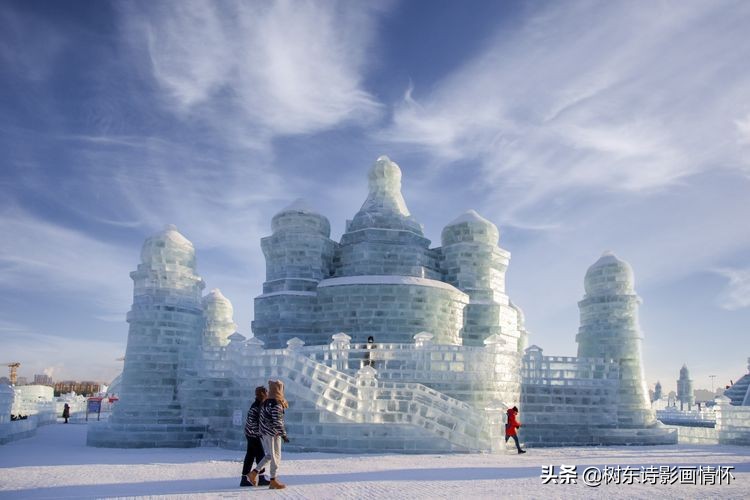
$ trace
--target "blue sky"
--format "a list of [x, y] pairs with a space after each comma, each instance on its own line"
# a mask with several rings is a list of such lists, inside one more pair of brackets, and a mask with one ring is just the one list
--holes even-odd
[[233, 303], [241, 333], [249, 334], [253, 299], [261, 290], [265, 267], [258, 240], [270, 232], [270, 216], [294, 199], [303, 196], [329, 217], [336, 239], [366, 197], [366, 170], [381, 153], [401, 164], [406, 203], [437, 247], [443, 225], [471, 207], [500, 226], [501, 246], [513, 253], [507, 279], [509, 296], [525, 310], [532, 341], [551, 355], [574, 355], [584, 271], [607, 249], [632, 264], [640, 296], [647, 379], [673, 389], [681, 365], [686, 362], [699, 389], [740, 377], [746, 369], [750, 320], [750, 102], [750, 3], [741, 1], [517, 2], [474, 1], [334, 2], [3, 2], [0, 9], [0, 278], [4, 299], [0, 308], [1, 362], [19, 360], [24, 376], [46, 370], [56, 378], [111, 379], [120, 369], [115, 359], [124, 354], [132, 286], [128, 273], [136, 268], [142, 240], [170, 222], [197, 246], [199, 272], [210, 288], [219, 287]]

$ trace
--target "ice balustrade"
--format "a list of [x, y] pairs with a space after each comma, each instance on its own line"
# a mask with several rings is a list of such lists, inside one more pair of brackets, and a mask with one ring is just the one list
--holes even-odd
[[363, 367], [356, 376], [349, 375], [312, 359], [306, 350], [294, 349], [256, 350], [249, 355], [238, 350], [234, 351], [237, 368], [236, 375], [242, 380], [262, 380], [277, 377], [285, 380], [289, 394], [312, 403], [319, 409], [332, 413], [350, 422], [382, 424], [386, 423], [409, 424], [419, 427], [466, 449], [486, 449], [490, 441], [488, 421], [483, 413], [462, 402], [419, 383], [381, 382], [375, 378], [375, 370], [368, 366]]
[[658, 420], [665, 424], [676, 425], [694, 426], [699, 427], [714, 427], [716, 422], [716, 411], [712, 408], [700, 410], [681, 411], [673, 407], [669, 407], [663, 410], [656, 410], [656, 416]]

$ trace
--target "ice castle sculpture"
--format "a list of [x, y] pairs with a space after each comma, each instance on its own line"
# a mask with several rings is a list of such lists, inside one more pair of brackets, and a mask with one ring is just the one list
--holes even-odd
[[[579, 359], [544, 356], [540, 347], [529, 347], [522, 310], [510, 301], [504, 283], [511, 254], [499, 246], [499, 228], [472, 210], [450, 222], [441, 232], [441, 246], [433, 248], [401, 195], [401, 171], [398, 165], [382, 155], [368, 172], [369, 194], [338, 242], [330, 238], [330, 221], [300, 199], [272, 216], [271, 234], [260, 241], [267, 267], [262, 293], [255, 298], [255, 315], [250, 339], [235, 331], [231, 304], [217, 289], [201, 298], [203, 282], [196, 272], [193, 246], [172, 227], [145, 242], [141, 265], [133, 275], [135, 290], [119, 405], [108, 423], [89, 427], [89, 445], [122, 447], [219, 445], [240, 448], [244, 446], [241, 421], [255, 387], [277, 377], [284, 380], [291, 405], [285, 417], [292, 442], [286, 449], [349, 452], [394, 452], [487, 451], [504, 449], [502, 415], [508, 407], [520, 404], [526, 426], [523, 436], [530, 445], [673, 442], [676, 436], [655, 428], [640, 364], [640, 343], [631, 275], [612, 273], [610, 256], [587, 273], [587, 296], [583, 301]], [[617, 269], [630, 269], [615, 258]]]

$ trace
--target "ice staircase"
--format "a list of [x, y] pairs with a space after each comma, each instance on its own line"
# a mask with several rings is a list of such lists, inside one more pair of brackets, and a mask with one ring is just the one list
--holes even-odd
[[346, 442], [360, 443], [359, 451], [487, 451], [498, 430], [490, 425], [486, 414], [473, 408], [469, 405], [418, 383], [379, 382], [373, 369], [366, 366], [353, 376], [318, 362], [296, 350], [266, 350], [262, 354], [245, 358], [241, 367], [242, 379], [264, 381], [264, 378], [279, 378], [285, 381], [288, 397], [293, 403], [287, 414], [287, 423], [299, 448], [336, 451], [342, 444], [342, 436], [347, 437]]

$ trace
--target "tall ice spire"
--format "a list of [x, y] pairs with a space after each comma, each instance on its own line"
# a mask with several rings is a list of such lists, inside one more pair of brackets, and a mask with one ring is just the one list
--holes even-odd
[[422, 226], [411, 216], [401, 192], [401, 171], [398, 165], [384, 155], [378, 158], [368, 173], [368, 183], [369, 193], [359, 212], [355, 216], [348, 228], [348, 232], [369, 228], [410, 230], [422, 236]]

